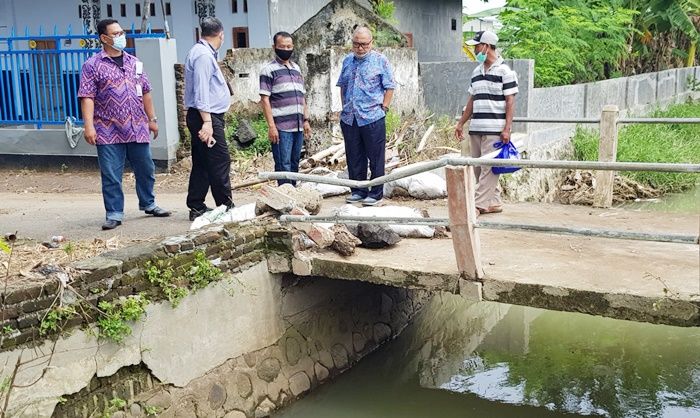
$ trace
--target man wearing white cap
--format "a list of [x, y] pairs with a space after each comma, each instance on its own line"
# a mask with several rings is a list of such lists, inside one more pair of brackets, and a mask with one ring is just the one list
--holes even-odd
[[[469, 120], [470, 151], [472, 157], [476, 158], [494, 151], [500, 146], [499, 142], [506, 143], [510, 142], [510, 135], [514, 113], [515, 96], [518, 92], [517, 75], [505, 64], [503, 59], [496, 51], [498, 36], [490, 31], [479, 31], [467, 44], [474, 45], [477, 60], [480, 64], [472, 73], [470, 86], [468, 90], [469, 95], [465, 109], [455, 129], [455, 135], [460, 141], [464, 139], [463, 126]], [[502, 204], [498, 182], [498, 175], [493, 173], [490, 168], [475, 167], [475, 174], [478, 179], [475, 201], [479, 214], [502, 212]]]

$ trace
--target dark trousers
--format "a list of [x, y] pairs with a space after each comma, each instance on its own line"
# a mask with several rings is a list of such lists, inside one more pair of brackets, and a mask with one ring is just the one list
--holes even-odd
[[[353, 126], [341, 122], [341, 127], [344, 139], [349, 178], [353, 180], [367, 180], [369, 159], [370, 180], [385, 175], [385, 154], [386, 134], [385, 117], [376, 121], [361, 127], [357, 125], [357, 120], [353, 120]], [[373, 186], [370, 191], [366, 188], [352, 188], [352, 193], [364, 197], [371, 197], [378, 200], [383, 197], [383, 185]]]
[[210, 187], [216, 206], [232, 204], [232, 195], [230, 181], [230, 169], [231, 161], [224, 131], [224, 114], [211, 114], [214, 139], [217, 143], [211, 148], [199, 139], [198, 132], [202, 129], [203, 121], [198, 110], [191, 108], [187, 112], [186, 122], [191, 138], [192, 169], [190, 174], [187, 201], [187, 206], [191, 209], [202, 211], [206, 208], [205, 199]]

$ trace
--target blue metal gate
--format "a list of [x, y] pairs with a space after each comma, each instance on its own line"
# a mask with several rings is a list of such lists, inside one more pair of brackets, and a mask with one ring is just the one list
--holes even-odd
[[[66, 35], [59, 35], [55, 27], [52, 35], [44, 35], [41, 27], [37, 36], [32, 36], [26, 28], [24, 36], [16, 36], [13, 28], [10, 37], [0, 37], [0, 125], [35, 125], [40, 128], [44, 125], [63, 125], [67, 117], [73, 117], [82, 123], [80, 104], [77, 95], [82, 65], [90, 56], [100, 51], [97, 35], [84, 33], [80, 35], [73, 35], [69, 26]], [[144, 34], [136, 33], [132, 24], [131, 31], [127, 31], [127, 39], [142, 38], [161, 38], [166, 36], [161, 33], [151, 33], [150, 29]], [[127, 52], [134, 54], [134, 48], [126, 48]]]

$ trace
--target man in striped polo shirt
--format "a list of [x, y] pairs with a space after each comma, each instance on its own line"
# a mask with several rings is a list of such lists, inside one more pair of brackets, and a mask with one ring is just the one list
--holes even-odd
[[[472, 73], [470, 86], [468, 90], [469, 95], [465, 109], [455, 129], [455, 135], [460, 141], [464, 139], [463, 126], [469, 120], [470, 151], [472, 156], [476, 158], [497, 150], [500, 142], [509, 143], [515, 104], [515, 96], [518, 92], [517, 75], [505, 64], [503, 59], [496, 50], [498, 39], [497, 35], [490, 31], [479, 31], [472, 40], [466, 41], [470, 45], [474, 45], [477, 60], [480, 64]], [[476, 206], [480, 214], [502, 212], [502, 204], [498, 182], [499, 176], [487, 167], [475, 167], [475, 175], [479, 179], [475, 196]]]
[[[286, 32], [279, 32], [273, 36], [273, 45], [276, 57], [262, 68], [260, 74], [260, 92], [262, 109], [268, 125], [268, 134], [275, 163], [275, 171], [298, 172], [302, 145], [304, 140], [304, 136], [309, 137], [311, 131], [305, 97], [304, 80], [298, 65], [290, 60], [293, 50], [293, 40], [290, 34]], [[279, 185], [286, 183], [297, 184], [292, 180], [278, 180]]]

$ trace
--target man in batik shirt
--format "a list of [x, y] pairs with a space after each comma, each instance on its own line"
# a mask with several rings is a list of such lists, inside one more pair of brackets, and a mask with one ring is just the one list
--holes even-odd
[[122, 179], [125, 160], [129, 161], [136, 179], [136, 191], [139, 202], [139, 210], [156, 217], [167, 217], [171, 213], [156, 205], [154, 196], [155, 168], [150, 149], [150, 132], [156, 138], [158, 134], [158, 126], [151, 94], [151, 86], [140, 61], [135, 57], [123, 51], [126, 46], [125, 33], [117, 21], [112, 19], [106, 19], [98, 22], [97, 29], [104, 50], [89, 58], [83, 65], [78, 95], [81, 99], [81, 106], [84, 123], [84, 137], [89, 144], [96, 145], [101, 175], [103, 199], [107, 217], [101, 229], [109, 230], [121, 225], [124, 214], [124, 197], [122, 189]]

